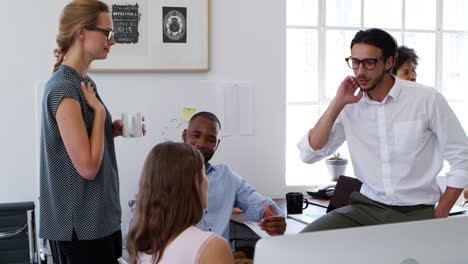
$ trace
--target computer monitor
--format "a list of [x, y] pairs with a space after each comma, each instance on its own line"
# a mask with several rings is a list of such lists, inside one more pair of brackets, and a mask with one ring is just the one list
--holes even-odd
[[413, 264], [468, 263], [468, 216], [450, 218], [361, 227], [307, 233], [264, 238], [257, 242], [254, 257], [254, 264], [309, 263], [327, 263], [392, 264]]

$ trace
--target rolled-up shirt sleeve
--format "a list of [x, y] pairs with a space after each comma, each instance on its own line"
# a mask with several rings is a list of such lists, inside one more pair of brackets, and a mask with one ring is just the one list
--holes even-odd
[[236, 193], [236, 198], [234, 206], [238, 207], [244, 211], [244, 215], [251, 221], [260, 221], [264, 215], [263, 204], [264, 202], [270, 206], [275, 204], [271, 198], [265, 197], [260, 194], [242, 178], [233, 172], [231, 171], [236, 177], [239, 182], [239, 187]]
[[345, 135], [343, 126], [341, 118], [341, 115], [339, 115], [334, 124], [331, 131], [326, 144], [321, 149], [315, 150], [310, 146], [309, 141], [309, 136], [310, 130], [303, 136], [301, 140], [297, 145], [300, 151], [300, 157], [303, 162], [308, 163], [313, 163], [318, 161], [331, 154], [337, 150], [341, 146], [345, 140]]
[[468, 187], [468, 138], [463, 128], [452, 110], [443, 96], [439, 93], [435, 93], [432, 101], [429, 105], [429, 109], [431, 109], [431, 128], [436, 135], [437, 136], [438, 146], [445, 160], [449, 161], [450, 169], [447, 173], [447, 186], [458, 188]]

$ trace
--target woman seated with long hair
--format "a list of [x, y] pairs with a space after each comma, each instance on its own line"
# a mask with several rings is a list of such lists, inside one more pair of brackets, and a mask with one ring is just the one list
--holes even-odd
[[131, 263], [198, 263], [202, 264], [217, 263], [222, 264], [233, 263], [233, 257], [227, 241], [214, 233], [202, 231], [194, 226], [200, 221], [204, 207], [206, 209], [208, 184], [205, 172], [203, 157], [195, 147], [185, 143], [166, 142], [157, 145], [150, 151], [144, 165], [140, 180], [138, 198], [134, 217], [127, 238], [127, 248], [131, 257]]

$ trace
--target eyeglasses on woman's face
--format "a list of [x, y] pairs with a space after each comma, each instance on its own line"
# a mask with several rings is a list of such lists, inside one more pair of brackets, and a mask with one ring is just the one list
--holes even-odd
[[98, 31], [102, 32], [106, 36], [108, 41], [110, 41], [114, 36], [114, 31], [112, 30], [105, 29], [90, 25], [84, 27], [85, 29], [93, 31]]

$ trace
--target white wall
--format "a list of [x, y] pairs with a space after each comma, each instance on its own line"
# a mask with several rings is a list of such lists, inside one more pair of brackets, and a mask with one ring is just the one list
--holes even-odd
[[[211, 0], [211, 46], [212, 70], [207, 73], [92, 73], [102, 97], [114, 117], [127, 110], [128, 102], [135, 106], [142, 100], [146, 100], [143, 109], [152, 121], [157, 119], [158, 112], [156, 104], [153, 112], [150, 98], [164, 98], [169, 83], [172, 88], [187, 92], [180, 95], [182, 100], [187, 100], [186, 96], [205, 83], [216, 84], [227, 81], [250, 81], [255, 87], [255, 135], [224, 137], [213, 162], [222, 162], [228, 164], [258, 190], [262, 193], [274, 197], [282, 197], [287, 190], [284, 183], [285, 149], [285, 2], [264, 0], [251, 1], [243, 0], [231, 1]], [[49, 79], [54, 61], [52, 56], [59, 12], [68, 1], [51, 0], [43, 1], [9, 1], [7, 11], [0, 16], [0, 49], [2, 53], [0, 65], [0, 85], [1, 97], [0, 110], [4, 117], [0, 131], [0, 202], [36, 200], [38, 193], [36, 122], [34, 86], [36, 81]], [[127, 223], [129, 213], [126, 204], [136, 192], [141, 165], [149, 149], [158, 142], [159, 131], [150, 131], [143, 140], [116, 140], [116, 144], [121, 183], [121, 196], [123, 211], [123, 226]]]

